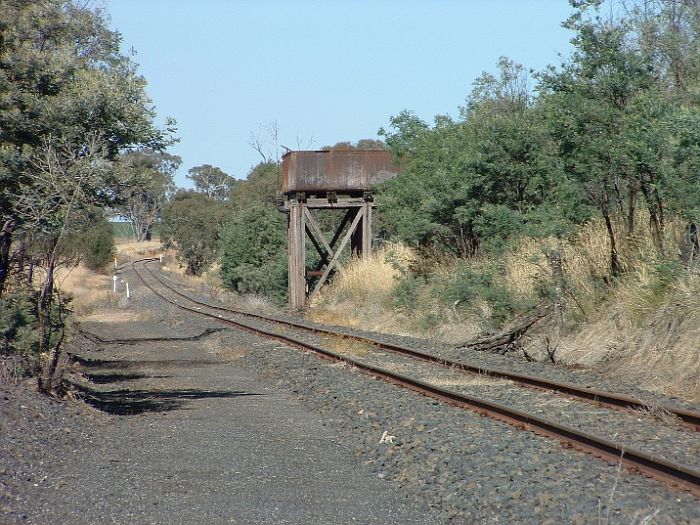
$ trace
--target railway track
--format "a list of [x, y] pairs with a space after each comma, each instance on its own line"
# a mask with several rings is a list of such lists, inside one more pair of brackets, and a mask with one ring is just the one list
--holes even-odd
[[[162, 286], [174, 294], [202, 307], [213, 310], [273, 323], [318, 334], [345, 339], [349, 339], [381, 349], [409, 356], [415, 359], [448, 367], [452, 369], [476, 375], [508, 380], [520, 385], [556, 392], [577, 398], [591, 401], [597, 405], [628, 410], [643, 411], [651, 410], [649, 404], [629, 396], [618, 394], [535, 376], [523, 374], [501, 369], [476, 366], [445, 358], [410, 348], [389, 343], [361, 335], [351, 335], [325, 328], [314, 327], [303, 323], [261, 315], [207, 303], [182, 292], [159, 277], [144, 264], [144, 269]], [[652, 408], [669, 414], [696, 431], [700, 431], [700, 413], [667, 405], [656, 405]]]
[[[700, 471], [683, 463], [662, 458], [663, 446], [654, 453], [645, 452], [610, 439], [582, 431], [569, 425], [543, 418], [528, 411], [464, 392], [437, 386], [436, 382], [415, 377], [415, 359], [427, 366], [438, 367], [450, 374], [469, 374], [512, 382], [520, 386], [526, 386], [568, 398], [620, 411], [631, 411], [638, 415], [648, 408], [646, 404], [630, 397], [533, 376], [518, 374], [507, 371], [476, 367], [397, 345], [387, 343], [363, 336], [353, 336], [296, 322], [259, 315], [210, 304], [183, 293], [156, 275], [148, 266], [153, 259], [132, 262], [132, 267], [147, 288], [162, 299], [188, 312], [209, 317], [226, 324], [314, 352], [323, 358], [346, 363], [366, 373], [447, 403], [469, 409], [528, 431], [557, 440], [566, 447], [589, 453], [611, 463], [620, 463], [633, 472], [640, 473], [674, 487], [688, 491], [700, 498]], [[395, 370], [410, 367], [405, 365], [386, 366], [386, 362], [374, 355], [372, 359], [359, 359], [351, 352], [334, 352], [302, 338], [282, 332], [273, 325], [281, 326], [285, 329], [299, 330], [329, 337], [351, 339], [358, 344], [369, 346], [386, 354], [398, 355], [413, 361], [411, 378]], [[662, 410], [687, 426], [697, 426], [700, 422], [700, 413], [666, 406]], [[435, 372], [424, 371], [422, 376], [430, 378]], [[157, 285], [149, 283], [147, 279], [154, 281]]]

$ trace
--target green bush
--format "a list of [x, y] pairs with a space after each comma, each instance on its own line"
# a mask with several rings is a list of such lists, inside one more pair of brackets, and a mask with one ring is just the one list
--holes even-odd
[[106, 265], [112, 261], [116, 253], [116, 249], [113, 235], [109, 224], [105, 225], [101, 225], [90, 230], [86, 234], [83, 240], [83, 260], [86, 266], [94, 271], [102, 271]]
[[287, 299], [287, 268], [286, 227], [284, 216], [274, 208], [261, 205], [254, 205], [240, 211], [233, 220], [224, 226], [221, 237], [221, 277], [226, 286], [241, 293], [260, 293], [281, 302]]
[[413, 310], [418, 302], [419, 292], [422, 280], [409, 272], [408, 274], [402, 274], [397, 280], [397, 285], [392, 289], [393, 306], [403, 310]]
[[71, 263], [84, 262], [87, 267], [94, 271], [101, 271], [114, 258], [116, 251], [114, 240], [114, 227], [104, 216], [104, 211], [96, 207], [87, 207], [81, 211], [79, 218], [62, 240], [60, 250], [62, 259], [66, 262]]
[[37, 366], [37, 359], [39, 344], [35, 303], [36, 295], [29, 287], [7, 292], [0, 300], [0, 356], [11, 356], [16, 358], [13, 375], [22, 376], [32, 372]]
[[225, 205], [220, 201], [192, 191], [180, 191], [175, 196], [163, 209], [160, 233], [162, 242], [168, 247], [176, 247], [178, 260], [186, 266], [188, 275], [200, 275], [203, 271], [207, 270], [216, 259], [220, 241], [219, 234], [221, 225], [227, 212]]
[[538, 301], [537, 296], [523, 299], [515, 297], [505, 284], [502, 278], [502, 271], [494, 264], [489, 265], [483, 261], [478, 267], [464, 263], [457, 264], [452, 272], [447, 276], [434, 284], [434, 293], [463, 309], [473, 309], [476, 301], [482, 300], [491, 308], [491, 320], [495, 326], [499, 327], [514, 317], [530, 310]]

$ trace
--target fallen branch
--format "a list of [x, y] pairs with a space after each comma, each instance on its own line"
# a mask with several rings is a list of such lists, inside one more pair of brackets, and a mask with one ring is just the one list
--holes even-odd
[[551, 305], [540, 305], [532, 313], [516, 322], [510, 329], [495, 335], [483, 337], [467, 341], [457, 345], [457, 348], [479, 351], [499, 351], [499, 353], [504, 353], [515, 343], [533, 326], [546, 317], [551, 313]]

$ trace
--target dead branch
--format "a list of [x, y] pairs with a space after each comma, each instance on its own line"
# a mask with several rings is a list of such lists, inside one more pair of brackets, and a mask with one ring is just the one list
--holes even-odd
[[455, 346], [459, 348], [480, 351], [492, 351], [501, 350], [504, 352], [512, 345], [524, 336], [529, 329], [550, 314], [552, 309], [550, 305], [540, 305], [530, 314], [519, 320], [511, 327], [507, 330], [495, 335], [479, 338], [461, 343]]

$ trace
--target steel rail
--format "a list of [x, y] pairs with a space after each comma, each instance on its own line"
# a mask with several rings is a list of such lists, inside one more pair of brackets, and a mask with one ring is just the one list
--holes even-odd
[[[144, 269], [163, 286], [177, 295], [197, 304], [211, 309], [284, 325], [324, 335], [353, 339], [386, 350], [406, 355], [418, 359], [468, 373], [509, 380], [522, 385], [548, 391], [552, 391], [587, 400], [605, 407], [629, 410], [650, 410], [650, 405], [638, 399], [622, 394], [607, 392], [592, 388], [496, 368], [486, 368], [444, 358], [402, 346], [384, 342], [365, 336], [345, 334], [328, 329], [310, 326], [296, 322], [214, 305], [201, 301], [181, 292], [155, 275], [153, 271], [144, 264]], [[663, 404], [652, 406], [675, 416], [686, 426], [700, 432], [700, 412], [693, 411]]]
[[242, 330], [286, 343], [295, 347], [312, 351], [326, 359], [347, 364], [371, 376], [382, 379], [451, 405], [468, 409], [524, 430], [559, 441], [566, 448], [570, 448], [587, 453], [613, 464], [620, 464], [632, 473], [641, 474], [661, 482], [668, 486], [686, 491], [700, 498], [700, 472], [682, 464], [676, 463], [633, 449], [624, 447], [613, 442], [578, 430], [574, 428], [547, 420], [501, 404], [441, 388], [434, 385], [387, 370], [363, 363], [320, 347], [286, 335], [271, 332], [187, 306], [168, 298], [149, 284], [139, 272], [135, 265], [138, 261], [133, 261], [132, 268], [146, 287], [163, 300], [183, 310], [213, 319], [236, 327]]

